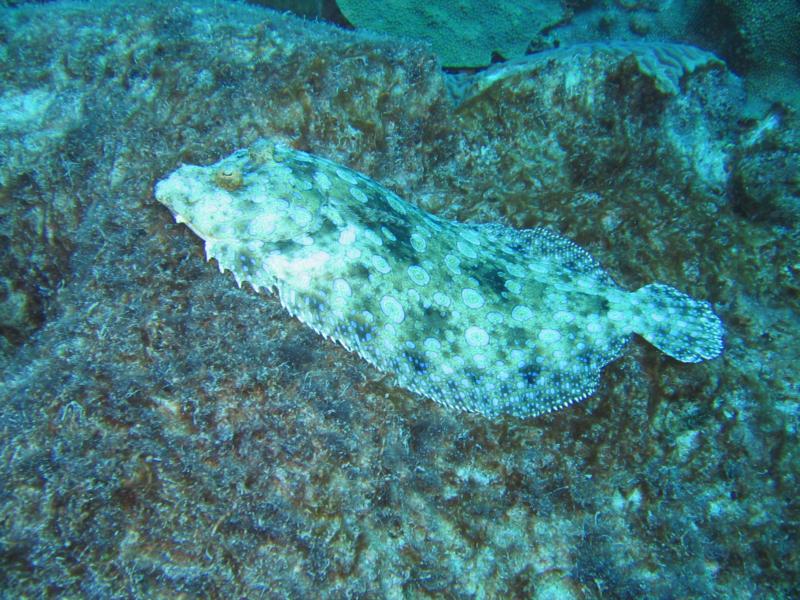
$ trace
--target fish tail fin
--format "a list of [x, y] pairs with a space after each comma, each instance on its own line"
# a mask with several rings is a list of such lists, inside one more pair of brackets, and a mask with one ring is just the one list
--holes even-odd
[[696, 300], [670, 286], [654, 283], [641, 288], [631, 294], [635, 310], [634, 330], [652, 344], [670, 356], [683, 362], [692, 363], [714, 358], [722, 352], [724, 331], [723, 324], [708, 302]]

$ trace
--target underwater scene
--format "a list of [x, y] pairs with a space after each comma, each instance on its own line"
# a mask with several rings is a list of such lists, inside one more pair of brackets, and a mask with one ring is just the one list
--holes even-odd
[[800, 597], [800, 2], [796, 0], [381, 0], [0, 0], [0, 598], [407, 599], [779, 599]]

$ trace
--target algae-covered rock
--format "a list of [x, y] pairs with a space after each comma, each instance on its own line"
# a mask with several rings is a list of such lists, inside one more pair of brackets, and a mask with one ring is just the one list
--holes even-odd
[[[745, 98], [740, 81], [727, 71], [723, 62], [714, 55], [689, 46], [669, 43], [585, 43], [546, 51], [500, 65], [467, 78], [458, 78], [458, 88], [450, 87], [468, 140], [473, 137], [482, 154], [494, 156], [500, 161], [485, 183], [473, 176], [473, 191], [487, 185], [487, 193], [500, 194], [503, 189], [524, 204], [544, 211], [563, 202], [563, 197], [580, 192], [618, 194], [613, 188], [616, 175], [661, 172], [660, 178], [711, 192], [720, 197], [729, 182], [730, 167], [738, 135], [736, 115]], [[503, 208], [510, 213], [520, 214], [521, 205], [506, 195]]]
[[733, 171], [733, 194], [738, 207], [745, 215], [794, 226], [800, 219], [800, 129], [796, 115], [792, 113], [772, 112], [751, 127], [739, 146]]

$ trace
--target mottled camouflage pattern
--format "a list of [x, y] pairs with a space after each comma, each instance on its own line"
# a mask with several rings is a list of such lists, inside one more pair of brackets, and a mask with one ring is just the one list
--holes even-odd
[[504, 226], [457, 223], [424, 212], [363, 175], [333, 162], [264, 139], [208, 167], [183, 166], [156, 186], [156, 197], [205, 241], [207, 256], [256, 289], [276, 290], [288, 312], [381, 369], [395, 373], [401, 385], [445, 405], [493, 416], [505, 413], [526, 417], [557, 409], [589, 396], [597, 388], [601, 369], [620, 354], [634, 331], [680, 361], [695, 362], [717, 356], [722, 350], [723, 325], [707, 303], [694, 300], [668, 286], [653, 284], [631, 293], [620, 289], [590, 255], [568, 240], [546, 229], [516, 230]]

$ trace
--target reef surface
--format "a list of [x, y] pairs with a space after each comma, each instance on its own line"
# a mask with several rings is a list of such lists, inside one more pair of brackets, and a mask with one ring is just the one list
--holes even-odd
[[[364, 32], [353, 32], [234, 2], [120, 2], [32, 5], [0, 9], [0, 213], [2, 221], [0, 264], [0, 585], [10, 596], [182, 597], [739, 598], [790, 596], [798, 582], [798, 298], [796, 180], [769, 178], [771, 165], [788, 166], [797, 154], [796, 116], [789, 110], [744, 116], [745, 88], [721, 61], [644, 46], [622, 52], [599, 45], [502, 66], [474, 75], [444, 75], [429, 46]], [[681, 364], [639, 341], [606, 370], [598, 393], [567, 411], [526, 420], [454, 413], [401, 389], [393, 380], [289, 317], [275, 299], [241, 288], [206, 264], [202, 243], [153, 198], [154, 184], [184, 163], [208, 165], [266, 135], [357, 169], [429, 212], [466, 222], [503, 222], [514, 227], [548, 226], [580, 244], [629, 290], [657, 280], [711, 301], [727, 328], [723, 357], [695, 365]], [[777, 196], [784, 212], [769, 209]]]

